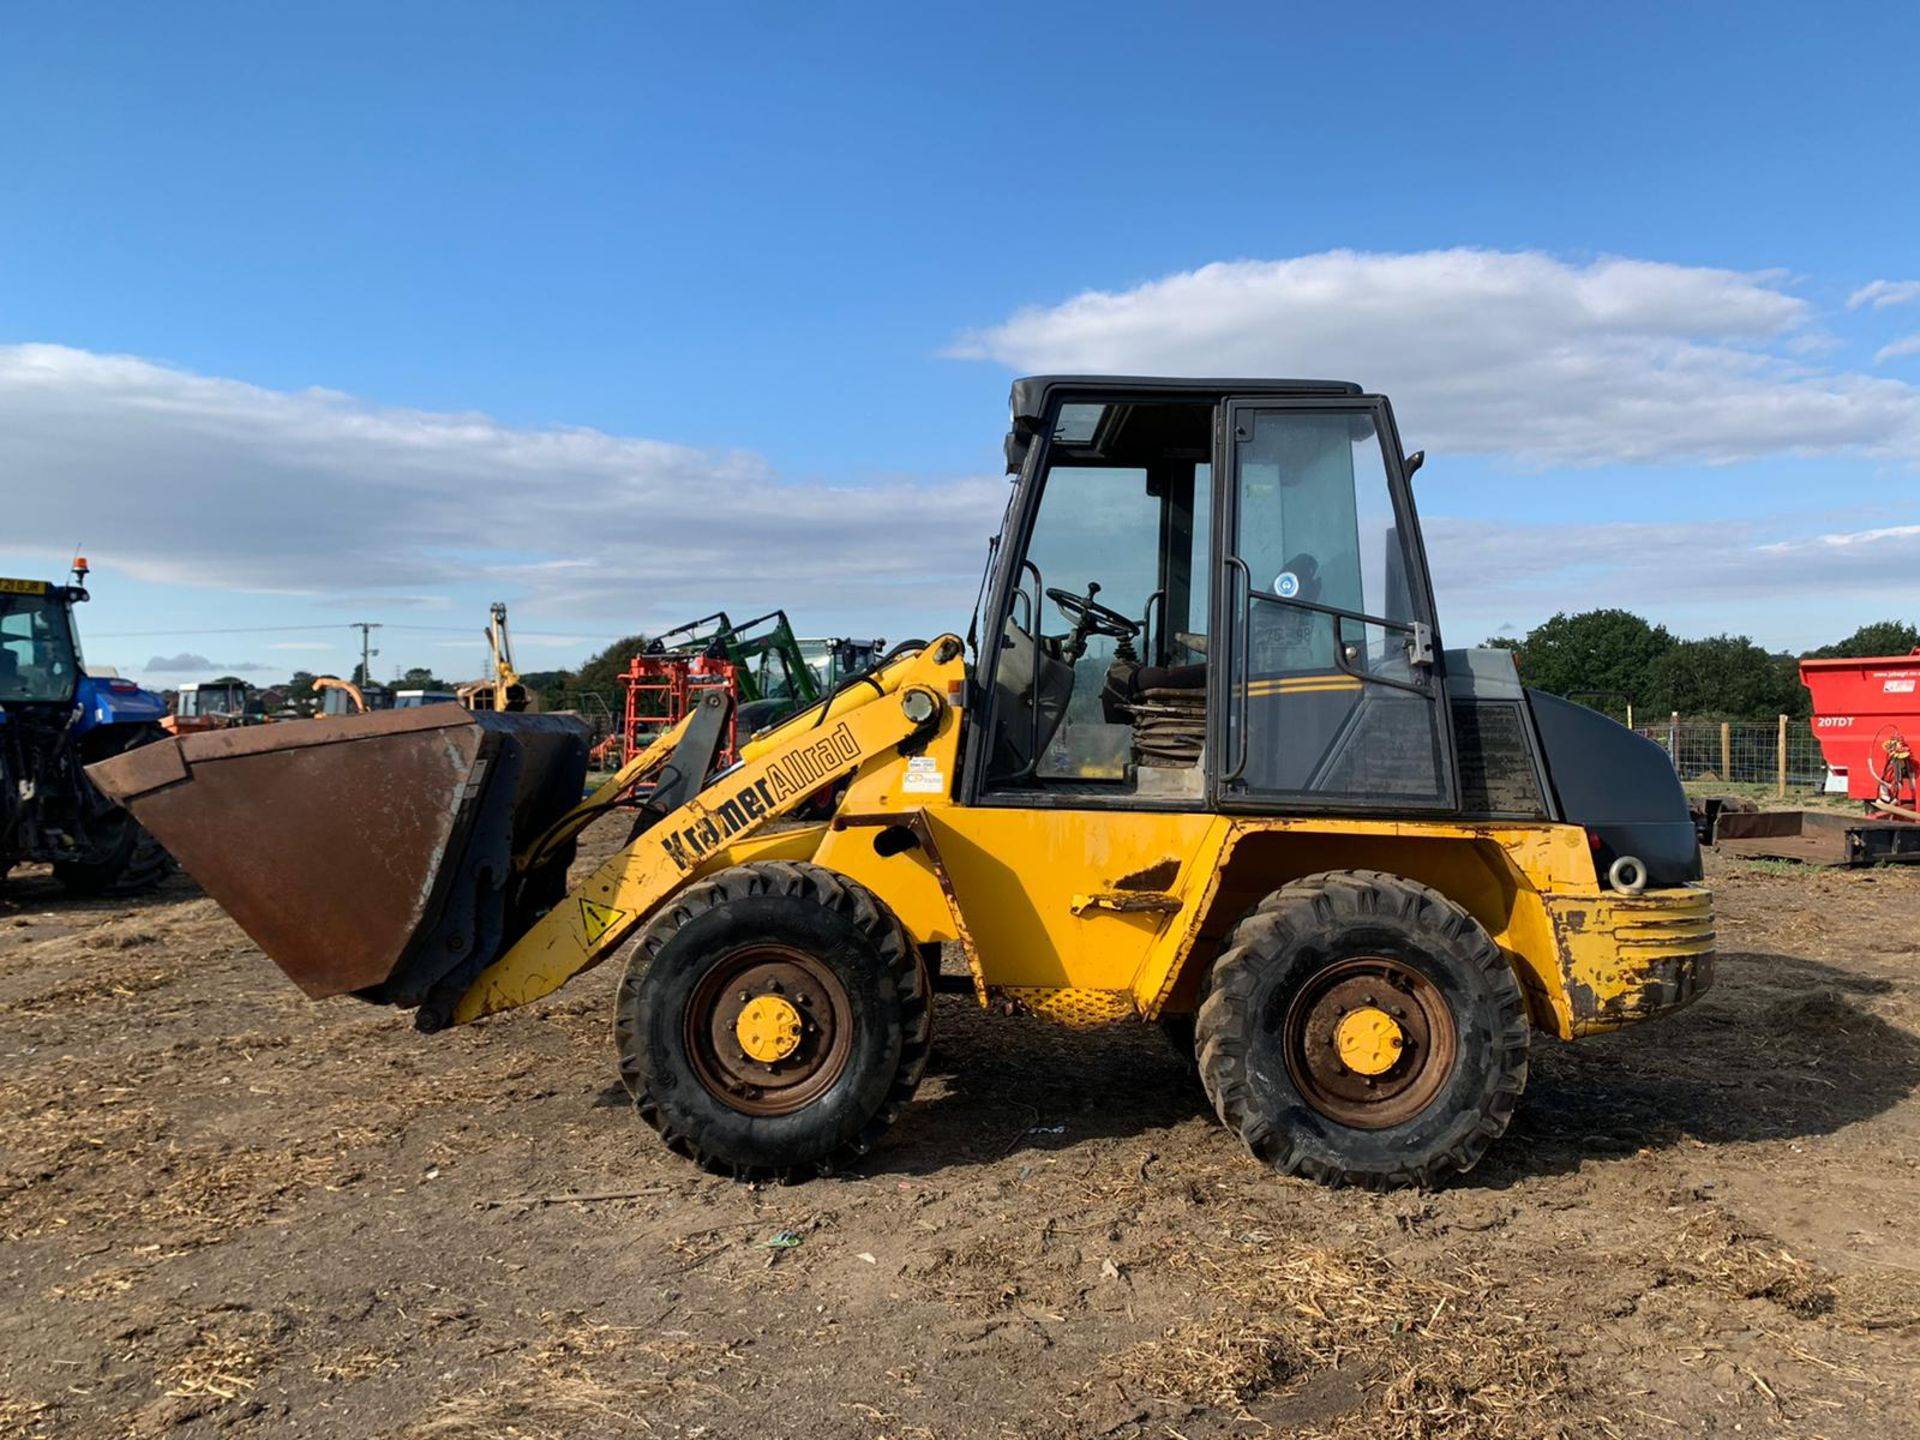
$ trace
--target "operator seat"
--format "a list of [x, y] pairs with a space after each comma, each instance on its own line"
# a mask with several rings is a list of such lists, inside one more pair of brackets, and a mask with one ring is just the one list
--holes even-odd
[[1009, 617], [1003, 633], [1001, 653], [995, 677], [997, 723], [990, 772], [997, 777], [1008, 778], [1029, 774], [1051, 743], [1066, 714], [1074, 686], [1074, 666], [1048, 650], [1048, 641], [1030, 634]]

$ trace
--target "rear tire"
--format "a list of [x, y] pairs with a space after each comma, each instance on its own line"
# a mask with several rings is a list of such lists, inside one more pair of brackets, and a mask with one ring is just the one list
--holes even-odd
[[[95, 848], [99, 858], [85, 861], [59, 861], [52, 865], [54, 877], [73, 895], [88, 897], [141, 895], [155, 890], [173, 874], [176, 866], [168, 851], [127, 812], [93, 789], [89, 781], [87, 788], [96, 808], [88, 820], [88, 834], [103, 837]], [[122, 743], [112, 744], [86, 757], [89, 764], [169, 737], [159, 726], [142, 726]]]
[[[688, 888], [633, 941], [616, 1003], [616, 1036], [621, 1076], [641, 1116], [673, 1150], [712, 1170], [742, 1178], [790, 1179], [828, 1173], [868, 1152], [910, 1099], [927, 1066], [932, 993], [925, 967], [895, 918], [870, 891], [843, 876], [808, 863], [758, 862], [730, 868]], [[755, 1059], [745, 1047], [772, 1043], [747, 1017], [750, 1004], [790, 1018], [789, 1054]]]
[[1218, 1114], [1255, 1156], [1283, 1174], [1377, 1189], [1427, 1185], [1472, 1167], [1507, 1126], [1525, 1085], [1530, 1030], [1519, 984], [1504, 954], [1467, 912], [1427, 886], [1380, 872], [1348, 871], [1311, 876], [1274, 892], [1236, 926], [1206, 982], [1197, 1027], [1202, 1080]]
[[72, 894], [85, 897], [141, 895], [155, 890], [172, 875], [175, 865], [169, 853], [137, 822], [127, 816], [122, 836], [115, 843], [111, 858], [101, 862], [56, 862], [52, 867], [55, 878]]

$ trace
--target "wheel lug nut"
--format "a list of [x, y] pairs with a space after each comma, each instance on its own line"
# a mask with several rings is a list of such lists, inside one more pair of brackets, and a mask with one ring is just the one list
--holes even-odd
[[749, 1002], [752, 997], [750, 991], [742, 989], [739, 993], [739, 999], [743, 1004]]

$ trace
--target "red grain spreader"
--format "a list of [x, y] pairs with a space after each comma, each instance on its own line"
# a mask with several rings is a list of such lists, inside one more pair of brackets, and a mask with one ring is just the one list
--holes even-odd
[[1920, 742], [1920, 649], [1908, 656], [1801, 660], [1799, 673], [1813, 700], [1812, 731], [1831, 770], [1845, 773], [1848, 797], [1862, 801], [1871, 810], [1912, 821], [1920, 811], [1916, 789], [1916, 770], [1911, 742]]
[[1845, 775], [1847, 795], [1863, 803], [1864, 813], [1854, 815], [1828, 810], [1721, 811], [1712, 824], [1714, 846], [1733, 855], [1792, 859], [1814, 864], [1851, 866], [1920, 861], [1920, 798], [1916, 793], [1916, 763], [1911, 741], [1920, 741], [1920, 649], [1908, 656], [1801, 660], [1800, 674], [1812, 697], [1814, 713], [1809, 724], [1831, 772]]

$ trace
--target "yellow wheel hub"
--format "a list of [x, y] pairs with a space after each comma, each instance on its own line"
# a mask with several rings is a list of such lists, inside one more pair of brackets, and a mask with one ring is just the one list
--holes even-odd
[[750, 1000], [742, 1010], [735, 1024], [735, 1034], [741, 1048], [749, 1058], [760, 1063], [771, 1064], [790, 1057], [800, 1045], [803, 1031], [802, 1017], [794, 1005], [778, 995], [761, 995]]
[[1349, 1070], [1365, 1076], [1380, 1075], [1391, 1069], [1401, 1056], [1406, 1038], [1399, 1024], [1382, 1009], [1364, 1005], [1343, 1016], [1336, 1027], [1335, 1040], [1341, 1061]]

